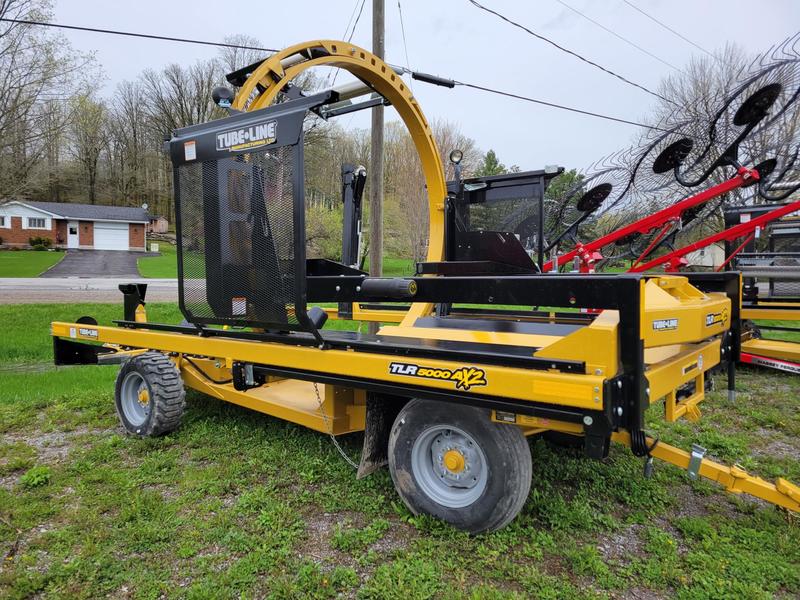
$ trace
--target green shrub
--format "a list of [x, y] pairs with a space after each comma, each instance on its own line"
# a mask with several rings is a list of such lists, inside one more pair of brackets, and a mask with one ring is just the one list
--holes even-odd
[[45, 237], [32, 237], [28, 239], [29, 245], [33, 247], [35, 250], [37, 246], [43, 246], [43, 249], [47, 249], [51, 246], [52, 242], [49, 238]]
[[36, 244], [32, 246], [32, 249], [36, 251], [46, 251], [47, 249], [48, 248], [44, 245], [40, 244]]
[[49, 467], [42, 465], [37, 465], [28, 470], [19, 480], [22, 486], [29, 489], [43, 486], [50, 482], [51, 476], [51, 471]]

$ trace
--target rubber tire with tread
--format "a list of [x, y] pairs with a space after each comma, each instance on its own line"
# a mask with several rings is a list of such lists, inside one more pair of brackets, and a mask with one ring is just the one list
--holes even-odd
[[[159, 436], [174, 430], [180, 425], [185, 407], [185, 390], [180, 373], [173, 361], [163, 353], [151, 351], [136, 356], [125, 362], [121, 367], [116, 380], [115, 391], [115, 404], [118, 416], [127, 432], [143, 437]], [[147, 384], [152, 406], [147, 420], [139, 426], [133, 425], [127, 420], [121, 406], [121, 385], [126, 376], [133, 371], [138, 372]]]
[[[397, 491], [403, 501], [414, 514], [429, 514], [473, 534], [497, 530], [505, 526], [517, 516], [527, 499], [532, 477], [532, 462], [530, 449], [526, 439], [519, 427], [491, 422], [489, 410], [473, 407], [433, 401], [414, 399], [405, 405], [396, 418], [390, 434], [388, 448], [390, 473]], [[411, 459], [413, 443], [426, 429], [436, 425], [448, 425], [456, 427], [467, 433], [481, 446], [487, 462], [488, 479], [485, 490], [475, 502], [463, 508], [452, 508], [441, 505], [428, 496], [418, 485], [413, 472]]]

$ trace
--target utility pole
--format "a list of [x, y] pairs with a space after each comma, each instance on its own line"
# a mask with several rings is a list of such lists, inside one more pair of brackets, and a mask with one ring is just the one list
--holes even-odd
[[[384, 187], [383, 162], [384, 130], [384, 106], [380, 104], [372, 108], [371, 123], [371, 167], [369, 171], [370, 228], [369, 271], [371, 276], [379, 278], [382, 274], [382, 262], [383, 240], [382, 207]], [[384, 60], [384, 0], [372, 0], [372, 53]], [[378, 323], [369, 323], [369, 332], [375, 334], [378, 329]]]

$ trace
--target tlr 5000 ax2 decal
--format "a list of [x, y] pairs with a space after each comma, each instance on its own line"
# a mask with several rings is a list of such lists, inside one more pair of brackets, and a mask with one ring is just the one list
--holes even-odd
[[400, 375], [455, 382], [456, 389], [468, 390], [474, 386], [485, 386], [487, 383], [485, 371], [481, 369], [473, 367], [463, 367], [453, 370], [448, 369], [423, 366], [411, 363], [404, 363], [392, 362], [389, 367], [389, 372], [394, 375]]

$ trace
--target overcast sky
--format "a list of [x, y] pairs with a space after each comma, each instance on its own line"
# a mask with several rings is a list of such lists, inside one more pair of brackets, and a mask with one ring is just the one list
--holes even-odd
[[[471, 5], [467, 0], [402, 0], [409, 64], [414, 69], [636, 121], [647, 115], [652, 97], [565, 54]], [[60, 23], [220, 41], [228, 34], [241, 33], [257, 37], [267, 47], [280, 48], [310, 39], [341, 39], [357, 0], [309, 1], [264, 1], [223, 3], [209, 0], [139, 0], [135, 2], [56, 0], [55, 20]], [[453, 120], [485, 150], [493, 147], [503, 162], [528, 170], [554, 164], [580, 168], [628, 144], [636, 128], [460, 87], [451, 90], [415, 82], [413, 88], [427, 117]], [[756, 3], [740, 0], [630, 0], [634, 4], [704, 48], [713, 51], [732, 41], [755, 53], [800, 30], [800, 1], [766, 0]], [[642, 53], [555, 1], [482, 0], [482, 3], [639, 84], [654, 90], [663, 76], [675, 71], [657, 60]], [[107, 77], [102, 93], [109, 96], [121, 80], [134, 79], [145, 68], [158, 68], [171, 62], [187, 64], [216, 55], [212, 47], [68, 31], [64, 33], [77, 50], [94, 52]], [[564, 0], [564, 2], [680, 69], [699, 51], [619, 0]], [[386, 62], [406, 64], [397, 0], [386, 0]], [[352, 42], [371, 48], [371, 0], [367, 0]], [[343, 117], [343, 126], [366, 126], [366, 120]]]

